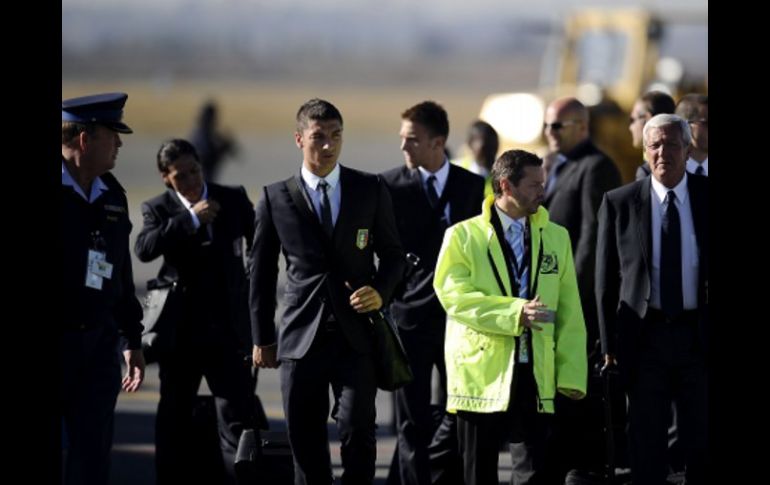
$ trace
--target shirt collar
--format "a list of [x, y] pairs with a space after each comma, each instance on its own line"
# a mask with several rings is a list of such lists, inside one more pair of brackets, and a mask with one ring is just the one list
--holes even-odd
[[673, 190], [675, 192], [677, 199], [684, 204], [688, 195], [687, 184], [687, 180], [688, 174], [686, 170], [684, 175], [678, 184], [672, 189], [666, 187], [653, 176], [651, 176], [651, 188], [653, 193], [657, 196], [660, 203], [663, 203], [669, 190]]
[[418, 167], [423, 183], [427, 183], [427, 180], [430, 175], [434, 175], [436, 178], [436, 182], [437, 186], [443, 188], [445, 185], [448, 178], [449, 168], [449, 161], [445, 158], [441, 167], [434, 173], [431, 172], [422, 167]]
[[106, 184], [102, 181], [100, 177], [96, 177], [92, 183], [90, 198], [86, 196], [82, 188], [75, 181], [67, 169], [63, 159], [62, 161], [62, 185], [74, 187], [72, 188], [87, 201], [92, 202], [101, 195], [102, 192], [109, 190]]
[[694, 159], [690, 157], [686, 163], [686, 167], [687, 171], [694, 174], [698, 166], [702, 166], [705, 174], [708, 174], [708, 156], [704, 161], [699, 163]]
[[[180, 193], [175, 191], [175, 192], [177, 196], [182, 202], [186, 208], [191, 209], [194, 204], [192, 203], [188, 200]], [[200, 200], [205, 200], [208, 196], [207, 185], [204, 181], [202, 194]]]
[[319, 182], [323, 179], [328, 184], [331, 191], [335, 190], [340, 178], [340, 167], [338, 162], [332, 171], [324, 177], [319, 177], [308, 170], [303, 164], [301, 168], [301, 176], [304, 181], [312, 190], [317, 191]]
[[500, 219], [504, 233], [506, 233], [511, 225], [515, 222], [519, 223], [523, 228], [526, 223], [527, 216], [525, 216], [515, 219], [512, 218], [508, 215], [495, 204], [493, 202], [493, 205]]

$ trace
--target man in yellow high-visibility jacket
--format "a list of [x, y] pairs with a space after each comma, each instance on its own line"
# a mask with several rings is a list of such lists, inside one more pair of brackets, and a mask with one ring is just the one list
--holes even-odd
[[551, 483], [544, 473], [549, 471], [546, 443], [554, 410], [553, 401], [557, 391], [573, 399], [585, 397], [587, 383], [586, 332], [578, 291], [570, 239], [566, 229], [549, 221], [548, 212], [542, 207], [544, 178], [541, 170], [542, 160], [530, 152], [511, 150], [502, 154], [492, 166], [492, 183], [494, 194], [484, 201], [481, 215], [454, 225], [446, 231], [435, 273], [434, 289], [447, 314], [445, 349], [448, 386], [447, 411], [457, 413], [459, 438], [467, 485], [497, 483], [498, 450], [502, 439], [510, 442], [513, 464], [514, 484]]

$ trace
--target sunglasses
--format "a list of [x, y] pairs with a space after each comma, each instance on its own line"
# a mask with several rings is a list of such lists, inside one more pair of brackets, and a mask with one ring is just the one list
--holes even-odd
[[543, 130], [544, 130], [550, 127], [551, 131], [558, 131], [567, 126], [577, 124], [580, 122], [577, 120], [568, 120], [561, 122], [547, 123], [543, 123]]

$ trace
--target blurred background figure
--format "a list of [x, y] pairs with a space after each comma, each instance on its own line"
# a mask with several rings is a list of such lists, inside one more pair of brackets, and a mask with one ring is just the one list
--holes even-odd
[[688, 121], [692, 134], [692, 139], [689, 157], [686, 163], [686, 170], [691, 173], [698, 175], [708, 176], [708, 95], [695, 93], [691, 93], [684, 96], [679, 102], [674, 113]]
[[203, 104], [199, 113], [197, 124], [190, 136], [190, 141], [195, 147], [199, 157], [203, 172], [204, 180], [208, 182], [216, 181], [223, 161], [229, 156], [237, 155], [238, 147], [235, 140], [231, 135], [218, 131], [218, 108], [215, 100], [208, 100]]
[[[649, 119], [658, 114], [670, 114], [674, 113], [675, 105], [674, 99], [668, 94], [661, 91], [650, 91], [638, 99], [634, 104], [629, 120], [629, 130], [632, 136], [632, 144], [634, 148], [643, 149], [642, 137], [642, 133], [644, 125]], [[637, 169], [635, 176], [636, 181], [651, 174], [647, 161], [643, 159], [641, 164]]]
[[[597, 213], [604, 193], [621, 185], [621, 175], [613, 160], [595, 145], [589, 132], [589, 109], [575, 97], [564, 97], [551, 102], [545, 111], [544, 134], [551, 152], [548, 156], [556, 160], [550, 171], [545, 188], [546, 193], [543, 205], [548, 211], [550, 220], [566, 228], [570, 236], [580, 297], [587, 333], [587, 348], [589, 364], [593, 364], [600, 356], [598, 352], [599, 337], [594, 296], [594, 280], [596, 249]], [[589, 470], [601, 467], [603, 457], [602, 414], [594, 412], [601, 409], [601, 401], [593, 398], [601, 394], [595, 383], [589, 382], [589, 398], [577, 401], [561, 395], [555, 397], [556, 417], [552, 442], [560, 459], [557, 473], [563, 476], [571, 469]]]
[[471, 124], [468, 131], [466, 144], [470, 152], [463, 158], [452, 160], [453, 163], [481, 176], [485, 178], [484, 196], [493, 195], [491, 183], [491, 168], [499, 148], [499, 138], [495, 129], [487, 122], [481, 120], [477, 120]]

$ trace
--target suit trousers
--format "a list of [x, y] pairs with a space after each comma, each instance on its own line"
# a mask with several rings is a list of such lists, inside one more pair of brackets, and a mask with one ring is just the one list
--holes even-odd
[[359, 354], [353, 350], [336, 323], [321, 323], [310, 348], [301, 359], [285, 359], [281, 361], [281, 387], [289, 440], [294, 458], [296, 485], [328, 485], [333, 482], [327, 425], [329, 414], [329, 386], [331, 385], [335, 403], [331, 415], [336, 422], [341, 448], [341, 459], [343, 468], [342, 485], [370, 485], [374, 479], [376, 453], [375, 430], [376, 411], [375, 407], [376, 385], [375, 371], [371, 354]]
[[[444, 335], [445, 317], [440, 320], [420, 322], [422, 326], [408, 330], [399, 329], [400, 336], [405, 348], [414, 377], [412, 382], [395, 391], [396, 404], [397, 444], [394, 454], [394, 459], [398, 460], [398, 477], [388, 477], [388, 483], [407, 485], [426, 485], [431, 483], [431, 468], [439, 468], [438, 461], [448, 464], [446, 454], [453, 454], [454, 462], [459, 458], [455, 436], [450, 433], [451, 428], [446, 427], [438, 443], [433, 443], [435, 460], [432, 464], [429, 455], [429, 447], [432, 443], [437, 426], [431, 405], [432, 373], [434, 365], [437, 369], [441, 380], [446, 381], [446, 374], [444, 362]], [[439, 476], [442, 470], [438, 469], [434, 472]]]
[[629, 424], [632, 473], [635, 485], [659, 485], [665, 483], [668, 472], [667, 460], [668, 428], [672, 401], [677, 411], [678, 430], [685, 461], [687, 485], [706, 484], [706, 458], [708, 443], [708, 408], [707, 369], [703, 350], [698, 337], [696, 311], [684, 312], [679, 318], [667, 319], [658, 311], [650, 310], [641, 330], [637, 358], [631, 370], [628, 393], [629, 403]]
[[241, 432], [255, 425], [255, 404], [254, 391], [255, 383], [249, 367], [236, 347], [234, 335], [222, 329], [209, 326], [196, 328], [194, 335], [179, 335], [174, 352], [161, 358], [159, 363], [160, 387], [160, 398], [156, 419], [156, 468], [158, 485], [181, 483], [195, 483], [199, 477], [196, 463], [190, 461], [195, 454], [192, 448], [201, 437], [190, 435], [194, 429], [194, 408], [201, 380], [204, 376], [213, 395], [216, 409], [219, 443], [226, 475], [224, 479], [227, 483], [235, 483], [234, 459]]
[[556, 479], [551, 473], [552, 468], [547, 451], [547, 446], [552, 426], [552, 416], [538, 412], [536, 402], [536, 386], [531, 364], [524, 365], [516, 364], [511, 392], [512, 398], [507, 411], [487, 414], [461, 411], [457, 413], [458, 435], [463, 462], [466, 485], [497, 485], [499, 453], [502, 444], [509, 441], [512, 460], [511, 485], [520, 485], [557, 484]]
[[61, 409], [66, 439], [66, 453], [64, 483], [68, 485], [106, 485], [109, 481], [110, 454], [113, 436], [114, 411], [121, 384], [118, 342], [118, 336], [115, 329], [106, 326], [83, 331], [77, 330], [65, 330], [61, 337], [60, 383]]

